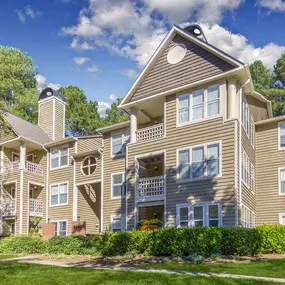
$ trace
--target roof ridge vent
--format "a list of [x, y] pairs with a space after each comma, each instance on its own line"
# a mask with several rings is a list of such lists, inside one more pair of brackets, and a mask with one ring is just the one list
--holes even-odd
[[183, 28], [186, 32], [202, 41], [207, 42], [207, 40], [201, 27], [197, 24], [191, 24]]

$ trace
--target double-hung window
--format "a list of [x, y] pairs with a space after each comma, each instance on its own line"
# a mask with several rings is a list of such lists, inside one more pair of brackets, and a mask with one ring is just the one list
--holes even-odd
[[56, 236], [66, 236], [67, 234], [67, 221], [54, 221], [54, 222], [56, 226], [55, 230]]
[[64, 147], [53, 149], [51, 149], [50, 161], [51, 169], [55, 169], [61, 167], [68, 166], [68, 146], [64, 146]]
[[242, 152], [242, 180], [248, 187], [249, 183], [249, 173], [250, 169], [249, 158], [245, 151], [243, 149]]
[[203, 202], [205, 203], [185, 204], [179, 204], [176, 206], [177, 214], [177, 226], [182, 228], [194, 226], [194, 227], [205, 226], [221, 226], [221, 212], [219, 203], [213, 202]]
[[253, 164], [251, 166], [251, 188], [252, 192], [255, 192], [256, 183], [255, 179], [256, 181], [255, 174], [256, 176], [255, 172], [255, 168]]
[[279, 171], [279, 194], [281, 195], [285, 195], [285, 168], [280, 168]]
[[220, 86], [218, 85], [214, 85], [204, 89], [195, 90], [191, 93], [179, 96], [178, 101], [178, 123], [182, 123], [199, 120], [205, 118], [217, 115], [220, 113], [220, 94], [219, 90]]
[[285, 148], [285, 123], [280, 123], [279, 126], [279, 149], [281, 149]]
[[193, 179], [193, 180], [205, 177], [214, 177], [219, 175], [221, 171], [220, 170], [220, 144], [218, 143], [211, 144], [190, 148], [178, 150], [178, 165], [177, 178], [178, 180]]
[[242, 115], [241, 115], [242, 117], [242, 123], [244, 128], [247, 135], [249, 135], [249, 110], [248, 105], [244, 96], [242, 96], [242, 107], [241, 105], [242, 113], [241, 111]]
[[125, 173], [119, 173], [117, 174], [112, 174], [112, 198], [118, 198], [124, 196], [125, 196]]
[[126, 144], [129, 142], [130, 138], [129, 130], [126, 130], [122, 132], [113, 133], [112, 136], [112, 156], [120, 155], [124, 155], [126, 151]]
[[242, 226], [245, 228], [251, 228], [255, 227], [255, 213], [249, 209], [249, 208], [244, 205], [242, 205], [241, 218]]
[[251, 143], [254, 148], [255, 142], [255, 123], [252, 117], [251, 120]]
[[50, 205], [52, 206], [67, 205], [68, 203], [68, 185], [67, 183], [63, 183], [61, 184], [51, 185], [50, 190]]

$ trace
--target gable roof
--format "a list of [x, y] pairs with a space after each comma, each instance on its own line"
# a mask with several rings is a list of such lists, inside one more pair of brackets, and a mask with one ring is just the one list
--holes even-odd
[[192, 43], [198, 46], [219, 58], [229, 64], [233, 66], [233, 69], [238, 68], [244, 67], [245, 64], [222, 51], [206, 42], [201, 40], [190, 34], [178, 26], [174, 25], [159, 46], [144, 68], [141, 73], [132, 86], [126, 95], [123, 99], [119, 107], [122, 107], [129, 102], [130, 102], [133, 96], [139, 88], [149, 73], [168, 45], [169, 45], [176, 35], [180, 36]]
[[11, 126], [13, 130], [17, 135], [25, 138], [32, 141], [40, 144], [44, 144], [50, 142], [51, 140], [48, 136], [40, 127], [29, 122], [15, 115], [14, 115], [7, 111], [5, 111], [3, 117], [6, 122]]

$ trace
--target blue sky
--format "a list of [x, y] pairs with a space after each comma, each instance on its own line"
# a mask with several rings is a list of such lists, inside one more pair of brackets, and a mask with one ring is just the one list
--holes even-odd
[[89, 99], [99, 101], [102, 111], [117, 97], [123, 97], [140, 71], [173, 23], [180, 24], [187, 22], [197, 22], [201, 24], [209, 42], [247, 63], [259, 59], [263, 60], [267, 67], [272, 69], [273, 65], [278, 57], [285, 52], [285, 2], [280, 0], [211, 0], [142, 0], [138, 2], [127, 0], [2, 0], [0, 6], [0, 45], [16, 47], [28, 53], [33, 59], [37, 67], [39, 87], [50, 84], [55, 87], [71, 85], [76, 85], [84, 90]]

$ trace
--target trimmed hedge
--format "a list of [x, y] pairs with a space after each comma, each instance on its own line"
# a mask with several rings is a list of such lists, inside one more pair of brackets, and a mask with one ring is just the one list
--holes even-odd
[[141, 254], [157, 256], [171, 256], [169, 255], [185, 256], [193, 254], [197, 254], [205, 256], [220, 255], [256, 255], [262, 253], [285, 253], [285, 226], [279, 225], [264, 225], [253, 229], [237, 228], [200, 227], [194, 228], [184, 228], [178, 229], [172, 228], [153, 230], [155, 231], [137, 231], [117, 232], [111, 233], [107, 232], [100, 236], [92, 236], [87, 238], [79, 236], [71, 236], [65, 237], [59, 236], [47, 241], [37, 238], [26, 236], [11, 237], [0, 240], [0, 253], [24, 253], [28, 254], [37, 253], [60, 254], [102, 254], [108, 256], [118, 256], [130, 254]]

